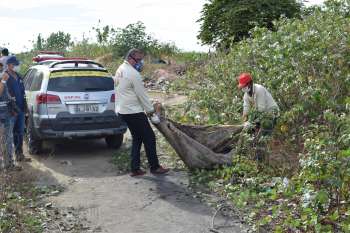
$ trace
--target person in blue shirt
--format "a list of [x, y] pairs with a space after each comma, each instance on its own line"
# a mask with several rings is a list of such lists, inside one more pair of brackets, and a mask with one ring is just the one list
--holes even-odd
[[17, 161], [27, 161], [27, 162], [31, 161], [30, 158], [26, 158], [23, 153], [23, 140], [25, 124], [25, 113], [26, 109], [25, 98], [25, 93], [24, 84], [22, 79], [18, 72], [17, 73], [15, 68], [19, 66], [19, 62], [15, 56], [10, 56], [7, 60], [7, 68], [3, 75], [3, 79], [7, 79], [7, 86], [10, 94], [15, 100], [17, 107], [17, 111], [13, 119], [14, 126], [13, 133], [14, 142], [16, 158]]

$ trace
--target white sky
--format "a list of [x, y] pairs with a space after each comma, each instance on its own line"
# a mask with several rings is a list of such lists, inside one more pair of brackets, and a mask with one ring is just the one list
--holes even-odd
[[[124, 27], [129, 24], [141, 21], [145, 24], [147, 32], [152, 34], [155, 38], [161, 41], [174, 42], [180, 48], [186, 51], [206, 51], [209, 49], [200, 45], [196, 37], [199, 30], [199, 24], [196, 22], [200, 16], [200, 12], [206, 0], [128, 0], [130, 1], [121, 0], [18, 0], [11, 2], [0, 0], [0, 23], [1, 27], [0, 40], [0, 46], [5, 46], [9, 48], [10, 52], [17, 52], [24, 51], [31, 47], [33, 41], [40, 32], [45, 38], [52, 32], [62, 31], [70, 33], [75, 40], [81, 40], [83, 36], [91, 38], [95, 38], [95, 34], [91, 28], [98, 25], [98, 21], [101, 20], [101, 26], [108, 25], [115, 27]], [[309, 4], [319, 4], [324, 0], [309, 0]]]

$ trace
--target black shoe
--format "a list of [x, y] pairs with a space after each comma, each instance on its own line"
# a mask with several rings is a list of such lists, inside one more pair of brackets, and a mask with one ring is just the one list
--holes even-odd
[[20, 166], [14, 165], [11, 165], [7, 166], [3, 169], [8, 172], [13, 171], [22, 171], [23, 168]]
[[17, 155], [16, 157], [16, 161], [19, 162], [31, 162], [32, 161], [31, 158], [27, 157], [22, 154], [23, 155]]

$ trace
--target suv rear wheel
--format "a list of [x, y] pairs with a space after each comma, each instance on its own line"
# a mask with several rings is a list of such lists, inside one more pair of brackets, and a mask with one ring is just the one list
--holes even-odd
[[33, 124], [33, 122], [30, 118], [27, 127], [27, 133], [26, 137], [27, 141], [28, 149], [29, 154], [33, 155], [38, 154], [42, 152], [42, 140], [40, 140], [34, 129]]
[[119, 135], [107, 136], [105, 139], [106, 143], [109, 148], [117, 149], [121, 147], [123, 140], [123, 134], [117, 134]]

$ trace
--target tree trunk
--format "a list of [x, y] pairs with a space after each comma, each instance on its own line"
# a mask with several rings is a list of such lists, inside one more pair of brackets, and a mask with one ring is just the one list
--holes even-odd
[[216, 165], [228, 165], [232, 164], [232, 160], [235, 152], [234, 145], [237, 141], [237, 134], [238, 136], [244, 127], [240, 125], [210, 126], [205, 126], [185, 125], [174, 122], [164, 116], [164, 111], [162, 110], [160, 105], [156, 105], [157, 112], [160, 117], [161, 121], [159, 124], [155, 124], [155, 127], [162, 133], [169, 143], [175, 150], [187, 167], [191, 169], [202, 168], [208, 169], [212, 168]]

